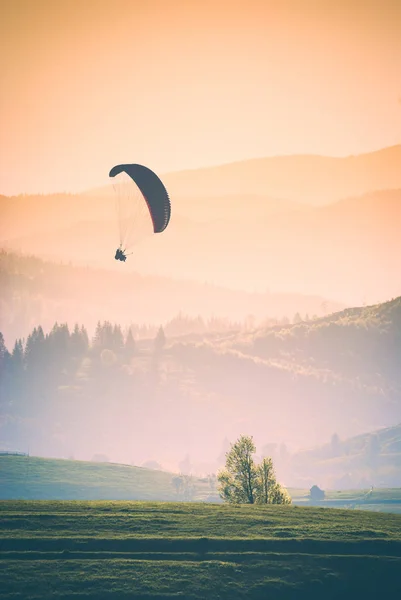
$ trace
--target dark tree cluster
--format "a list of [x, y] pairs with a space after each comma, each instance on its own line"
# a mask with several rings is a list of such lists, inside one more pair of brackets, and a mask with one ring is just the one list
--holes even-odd
[[17, 339], [12, 349], [6, 347], [4, 336], [0, 331], [0, 426], [2, 443], [14, 448], [26, 449], [29, 439], [37, 445], [41, 440], [53, 443], [58, 434], [58, 427], [79, 431], [82, 423], [82, 436], [94, 415], [98, 417], [100, 413], [115, 415], [124, 414], [125, 407], [133, 403], [142, 409], [141, 418], [146, 418], [147, 399], [152, 392], [152, 385], [158, 384], [154, 371], [162, 356], [166, 339], [162, 326], [153, 340], [149, 340], [139, 359], [140, 367], [133, 367], [133, 358], [139, 353], [132, 329], [123, 332], [120, 326], [107, 321], [97, 323], [92, 340], [84, 326], [76, 324], [71, 331], [67, 324], [55, 324], [47, 334], [41, 326], [34, 327], [26, 339]]
[[29, 404], [38, 406], [39, 399], [46, 396], [58, 386], [71, 381], [84, 357], [95, 359], [105, 350], [112, 352], [123, 360], [129, 361], [134, 355], [137, 348], [131, 328], [124, 335], [119, 325], [112, 325], [109, 321], [103, 323], [98, 323], [92, 340], [90, 340], [86, 328], [77, 324], [70, 330], [67, 324], [55, 324], [49, 333], [45, 334], [41, 326], [35, 327], [26, 339], [17, 339], [11, 351], [6, 347], [3, 335], [0, 331], [0, 403], [3, 413], [30, 414]]

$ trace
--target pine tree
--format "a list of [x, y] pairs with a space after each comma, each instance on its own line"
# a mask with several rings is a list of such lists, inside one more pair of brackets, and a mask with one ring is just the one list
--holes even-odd
[[101, 321], [98, 321], [96, 327], [93, 339], [92, 341], [92, 345], [93, 349], [98, 350], [102, 349], [102, 326], [100, 322]]
[[89, 337], [86, 329], [82, 324], [81, 329], [81, 335], [82, 345], [84, 352], [84, 354], [86, 354], [89, 348]]
[[87, 352], [89, 343], [88, 336], [87, 332], [83, 326], [79, 327], [77, 323], [74, 327], [73, 332], [70, 337], [71, 357], [82, 358]]
[[37, 329], [37, 343], [41, 344], [42, 343], [44, 342], [45, 338], [43, 330], [41, 326], [39, 325]]
[[125, 342], [125, 354], [128, 359], [132, 358], [134, 355], [136, 351], [136, 345], [132, 332], [131, 328], [129, 328], [127, 336]]
[[47, 338], [46, 343], [46, 364], [42, 367], [57, 373], [59, 373], [68, 367], [71, 359], [71, 343], [69, 329], [67, 324], [63, 324], [59, 325], [56, 323]]
[[164, 348], [166, 341], [164, 330], [162, 326], [160, 326], [154, 341], [154, 349], [157, 354], [160, 354]]
[[16, 340], [12, 354], [12, 365], [13, 373], [21, 373], [23, 369], [24, 365], [24, 351], [21, 339]]
[[21, 339], [17, 339], [15, 343], [12, 354], [10, 355], [9, 362], [9, 366], [7, 370], [9, 377], [7, 387], [8, 393], [8, 397], [12, 402], [12, 408], [16, 413], [20, 413], [24, 403], [25, 398], [24, 393], [25, 380], [24, 361], [24, 348]]
[[0, 369], [3, 364], [4, 364], [4, 360], [7, 352], [7, 348], [6, 348], [3, 334], [0, 331]]
[[72, 332], [70, 341], [71, 343], [71, 353], [73, 357], [78, 358], [82, 355], [82, 347], [81, 332], [79, 327], [78, 324], [75, 324], [73, 332]]
[[24, 361], [26, 368], [28, 372], [34, 372], [38, 367], [43, 366], [44, 360], [44, 354], [45, 338], [42, 327], [40, 325], [37, 329], [36, 326], [30, 335], [29, 333], [27, 340], [24, 352]]
[[121, 329], [122, 328], [118, 325], [114, 325], [113, 332], [112, 337], [113, 335], [113, 343], [112, 347], [114, 351], [118, 353], [123, 351], [124, 347], [124, 338]]
[[[8, 360], [9, 354], [5, 344], [4, 337], [2, 333], [0, 331], [0, 389], [1, 387], [2, 389], [2, 383], [5, 379], [6, 372], [8, 369]], [[0, 390], [0, 394], [1, 392], [1, 388]]]
[[106, 320], [103, 324], [102, 329], [102, 349], [111, 349], [114, 347], [113, 328], [111, 322], [107, 321]]
[[151, 365], [151, 370], [156, 379], [159, 377], [159, 372], [160, 362], [165, 344], [166, 340], [163, 328], [164, 327], [160, 326], [156, 336], [154, 339], [154, 348]]

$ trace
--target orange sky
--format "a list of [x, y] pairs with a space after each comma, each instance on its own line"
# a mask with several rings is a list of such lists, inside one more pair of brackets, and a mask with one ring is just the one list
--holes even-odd
[[229, 0], [0, 0], [0, 132], [0, 193], [74, 191], [105, 183], [110, 167], [119, 162], [146, 163], [160, 173], [259, 156], [305, 152], [340, 155], [367, 151], [401, 142], [401, 0]]

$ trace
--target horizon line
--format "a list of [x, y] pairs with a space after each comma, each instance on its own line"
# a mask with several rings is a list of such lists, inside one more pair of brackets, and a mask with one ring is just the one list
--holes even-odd
[[[285, 158], [316, 158], [339, 159], [344, 159], [364, 156], [390, 150], [397, 148], [401, 148], [401, 140], [400, 143], [382, 147], [363, 152], [342, 154], [322, 154], [310, 152], [302, 153], [296, 152], [255, 156], [248, 158], [242, 158], [225, 162], [203, 165], [196, 167], [190, 167], [163, 171], [159, 171], [161, 177], [205, 170], [210, 169], [215, 169], [241, 163], [270, 159]], [[21, 192], [9, 195], [0, 192], [0, 196], [10, 198], [24, 196], [32, 196], [67, 195], [79, 195], [96, 189], [105, 187], [105, 185], [94, 185], [74, 190], [69, 190], [46, 192]]]

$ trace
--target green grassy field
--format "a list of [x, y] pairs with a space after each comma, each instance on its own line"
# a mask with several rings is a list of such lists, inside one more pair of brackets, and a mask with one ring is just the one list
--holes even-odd
[[0, 456], [0, 499], [53, 499], [68, 500], [79, 499], [148, 500], [175, 500], [177, 496], [171, 482], [173, 474], [161, 471], [154, 471], [144, 468], [112, 463], [99, 463], [80, 461], [21, 456]]
[[374, 598], [379, 592], [396, 598], [401, 589], [401, 517], [397, 515], [293, 506], [282, 507], [232, 506], [197, 503], [37, 501], [2, 501], [0, 505], [1, 525], [0, 558], [0, 599], [71, 599], [203, 598], [276, 598], [285, 600], [295, 598]]
[[[372, 490], [359, 490], [327, 491], [325, 495], [325, 500], [319, 503], [319, 506], [329, 508], [344, 508], [401, 514], [401, 488], [381, 488]], [[309, 496], [309, 491], [305, 489], [289, 489], [294, 504], [301, 506], [310, 505]]]
[[[0, 500], [24, 499], [29, 500], [126, 500], [175, 501], [184, 499], [174, 491], [172, 484], [173, 474], [162, 471], [156, 471], [128, 465], [88, 462], [20, 456], [0, 456]], [[320, 504], [325, 507], [349, 508], [401, 514], [401, 488], [393, 489], [376, 489], [371, 493], [367, 490], [326, 491], [326, 500]], [[207, 481], [194, 476], [193, 481], [193, 501], [219, 500], [217, 492], [212, 491]], [[309, 490], [289, 488], [293, 503], [302, 506], [309, 503]]]

